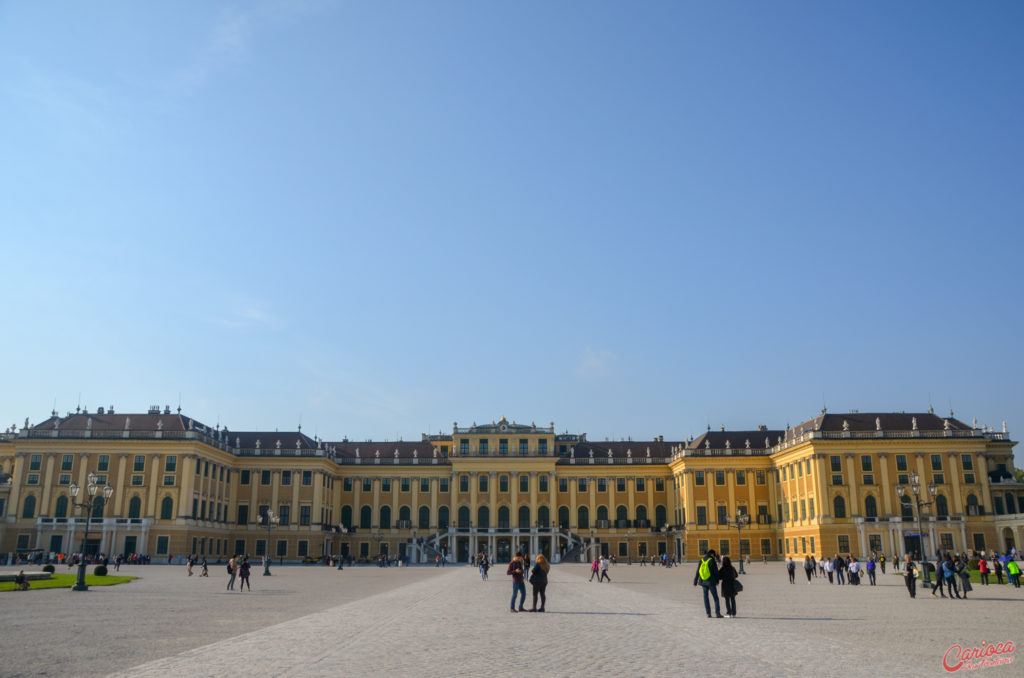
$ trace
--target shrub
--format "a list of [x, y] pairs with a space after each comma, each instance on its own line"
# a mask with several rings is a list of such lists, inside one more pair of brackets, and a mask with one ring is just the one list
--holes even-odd
[[106, 565], [97, 565], [94, 570], [94, 575], [99, 576], [107, 576], [108, 572]]
[[979, 558], [973, 558], [968, 561], [967, 570], [980, 570], [979, 563]]
[[41, 569], [45, 572], [51, 573], [55, 572], [55, 567], [51, 564], [47, 564]]

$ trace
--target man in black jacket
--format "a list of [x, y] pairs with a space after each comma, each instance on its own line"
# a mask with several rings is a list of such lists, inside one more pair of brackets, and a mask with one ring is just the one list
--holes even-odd
[[707, 616], [711, 618], [709, 595], [714, 598], [716, 618], [721, 618], [719, 597], [717, 591], [717, 586], [719, 579], [718, 568], [716, 560], [716, 552], [710, 548], [705, 555], [699, 562], [694, 581], [694, 586], [700, 585], [703, 590], [703, 598]]

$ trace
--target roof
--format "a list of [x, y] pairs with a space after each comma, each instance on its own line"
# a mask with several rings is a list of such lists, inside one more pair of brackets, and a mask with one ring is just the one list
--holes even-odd
[[755, 429], [757, 430], [723, 431], [708, 431], [689, 443], [687, 447], [691, 449], [709, 448], [714, 449], [741, 448], [759, 449], [767, 449], [777, 444], [780, 438], [784, 436], [785, 431], [781, 430]]
[[855, 432], [878, 431], [908, 431], [912, 430], [935, 431], [942, 431], [947, 429], [955, 431], [972, 431], [972, 427], [952, 417], [943, 418], [930, 412], [916, 413], [853, 412], [845, 414], [836, 414], [824, 413], [815, 418], [802, 423], [792, 429], [796, 436], [808, 431], [851, 431]]

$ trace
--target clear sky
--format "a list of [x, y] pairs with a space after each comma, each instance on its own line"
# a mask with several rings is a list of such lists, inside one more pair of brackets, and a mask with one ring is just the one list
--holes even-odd
[[936, 411], [1014, 431], [1022, 421], [1022, 200], [1024, 196], [1024, 4], [1017, 2], [204, 2], [4, 2], [0, 4], [0, 294], [3, 307], [0, 425], [31, 423], [82, 405], [131, 412], [159, 403], [234, 430], [295, 430], [328, 439], [404, 439], [503, 417], [602, 438], [684, 438], [712, 428], [784, 427], [828, 410]]

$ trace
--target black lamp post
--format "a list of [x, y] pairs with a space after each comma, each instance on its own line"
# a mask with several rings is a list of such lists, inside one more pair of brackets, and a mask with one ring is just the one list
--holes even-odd
[[[913, 496], [916, 506], [919, 542], [921, 551], [923, 569], [924, 573], [924, 584], [929, 584], [929, 579], [927, 553], [927, 549], [924, 543], [924, 536], [921, 519], [921, 511], [922, 507], [934, 504], [934, 500], [925, 502], [921, 501], [920, 494], [921, 486], [919, 480], [919, 474], [913, 471], [909, 476], [910, 492]], [[937, 492], [937, 486], [933, 483], [927, 484], [927, 490], [930, 496], [934, 498]], [[901, 484], [897, 484], [895, 487], [897, 493], [900, 498], [905, 496], [907, 488]]]
[[270, 555], [270, 548], [271, 530], [279, 524], [280, 518], [272, 510], [269, 509], [261, 516], [261, 520], [265, 525], [267, 529], [267, 539], [264, 557], [264, 576], [271, 576], [270, 565], [271, 556]]
[[92, 512], [97, 504], [102, 515], [103, 508], [113, 493], [113, 488], [106, 484], [101, 491], [97, 483], [97, 474], [90, 473], [88, 477], [87, 493], [89, 501], [75, 502], [80, 492], [81, 487], [74, 483], [69, 486], [69, 493], [73, 505], [84, 510], [86, 517], [86, 525], [80, 550], [80, 559], [76, 583], [71, 588], [75, 591], [87, 591], [88, 587], [85, 581], [86, 570], [85, 551], [88, 538]]
[[739, 574], [745, 574], [744, 563], [744, 555], [742, 551], [741, 529], [749, 524], [750, 520], [750, 516], [739, 508], [737, 508], [734, 524], [737, 530], [738, 538]]

